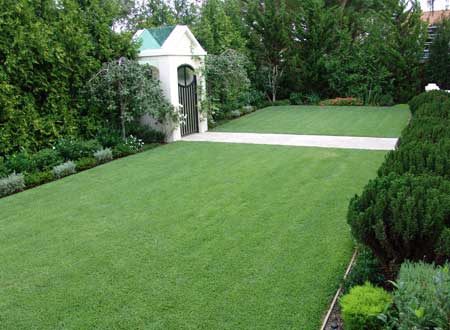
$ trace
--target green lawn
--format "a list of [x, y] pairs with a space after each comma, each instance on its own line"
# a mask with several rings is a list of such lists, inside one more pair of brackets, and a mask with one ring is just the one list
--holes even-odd
[[286, 106], [270, 107], [231, 121], [214, 129], [214, 131], [223, 132], [281, 133], [290, 134], [300, 134], [350, 136], [389, 137], [398, 137], [409, 119], [409, 111], [407, 105], [399, 105], [392, 107], [354, 107]]
[[352, 243], [345, 219], [348, 200], [374, 175], [384, 156], [384, 152], [250, 145], [178, 142], [110, 163], [46, 185], [0, 200], [0, 324], [2, 329], [310, 329], [317, 329], [352, 253]]

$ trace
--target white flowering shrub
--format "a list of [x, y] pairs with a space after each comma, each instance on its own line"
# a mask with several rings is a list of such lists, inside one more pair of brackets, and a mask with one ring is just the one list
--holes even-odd
[[25, 182], [23, 174], [19, 174], [13, 173], [6, 177], [0, 179], [0, 197], [6, 196], [16, 192], [22, 191], [25, 187]]
[[144, 144], [143, 140], [136, 137], [132, 135], [130, 135], [130, 136], [126, 138], [125, 144], [128, 145], [131, 150], [136, 151], [140, 150], [144, 145]]
[[53, 171], [52, 171], [55, 178], [60, 178], [76, 173], [76, 164], [72, 161], [68, 161], [64, 163], [53, 167]]
[[111, 149], [109, 148], [105, 148], [103, 149], [97, 150], [93, 155], [96, 160], [97, 163], [100, 164], [105, 163], [112, 160], [113, 158], [113, 154]]

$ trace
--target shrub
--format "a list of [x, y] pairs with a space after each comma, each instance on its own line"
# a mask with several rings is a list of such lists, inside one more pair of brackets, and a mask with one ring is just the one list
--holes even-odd
[[294, 105], [303, 105], [304, 103], [304, 98], [303, 94], [299, 93], [291, 93], [289, 99], [291, 104]]
[[388, 94], [385, 94], [381, 96], [380, 97], [377, 105], [382, 106], [393, 106], [395, 103], [393, 98], [392, 95]]
[[234, 110], [230, 112], [230, 118], [239, 118], [241, 116], [241, 112], [238, 110]]
[[424, 141], [432, 143], [436, 143], [443, 139], [447, 139], [450, 138], [450, 125], [443, 120], [439, 118], [435, 117], [414, 117], [410, 124], [403, 132], [399, 142], [399, 146], [408, 143], [415, 141]]
[[268, 104], [271, 106], [283, 106], [290, 105], [290, 101], [288, 100], [277, 100]]
[[381, 288], [374, 287], [371, 283], [367, 283], [363, 286], [357, 286], [351, 289], [349, 293], [345, 295], [340, 299], [340, 303], [344, 325], [346, 330], [373, 330], [382, 329], [382, 323], [378, 318], [379, 315], [387, 310], [391, 304], [393, 299], [391, 295]]
[[446, 100], [444, 101], [436, 101], [429, 103], [424, 104], [419, 107], [415, 113], [415, 117], [427, 117], [440, 118], [445, 120], [449, 120], [450, 118], [450, 100]]
[[265, 94], [261, 91], [255, 89], [251, 89], [245, 93], [243, 93], [243, 97], [242, 98], [241, 103], [245, 104], [249, 104], [257, 108], [259, 108], [263, 107], [266, 101]]
[[418, 263], [407, 263], [402, 264], [397, 283], [395, 285], [396, 289], [394, 293], [394, 301], [397, 312], [392, 318], [394, 319], [392, 323], [400, 330], [419, 329], [450, 329], [450, 275], [448, 266], [442, 267], [436, 267], [432, 264]]
[[5, 162], [4, 157], [0, 156], [0, 177], [2, 177], [7, 176], [8, 172], [9, 172], [6, 166]]
[[102, 128], [97, 132], [96, 139], [104, 148], [112, 148], [119, 144], [123, 142], [123, 141], [118, 131], [107, 128]]
[[319, 95], [315, 93], [310, 93], [312, 94], [307, 94], [304, 98], [304, 104], [311, 105], [315, 105], [319, 104], [319, 103], [321, 99]]
[[97, 140], [82, 141], [74, 138], [64, 138], [59, 140], [56, 146], [56, 149], [64, 159], [65, 161], [72, 160], [76, 160], [85, 157], [89, 157], [97, 150], [103, 147], [101, 145]]
[[77, 170], [80, 171], [86, 170], [95, 167], [97, 164], [97, 162], [95, 158], [93, 157], [85, 157], [75, 161], [76, 167]]
[[0, 179], [0, 197], [2, 197], [21, 191], [25, 188], [25, 183], [23, 174], [19, 174], [13, 173], [6, 177]]
[[101, 149], [95, 152], [94, 154], [94, 158], [95, 158], [97, 163], [100, 164], [105, 163], [112, 160], [113, 158], [112, 150], [109, 148], [105, 148], [107, 149]]
[[435, 91], [424, 92], [416, 96], [409, 101], [409, 105], [411, 113], [414, 114], [419, 108], [421, 106], [427, 103], [438, 102], [446, 101], [450, 99], [450, 95], [448, 92], [439, 90], [433, 90]]
[[350, 272], [347, 277], [344, 281], [343, 286], [343, 292], [346, 293], [353, 287], [369, 282], [375, 285], [382, 285], [385, 281], [380, 268], [380, 263], [373, 254], [367, 247], [361, 246], [359, 249], [355, 262]]
[[27, 188], [31, 188], [51, 181], [54, 179], [52, 171], [47, 170], [49, 171], [40, 172], [36, 172], [28, 174], [25, 175], [25, 184]]
[[248, 114], [254, 112], [256, 110], [255, 107], [251, 106], [252, 105], [249, 105], [242, 107], [241, 112], [245, 114]]
[[164, 143], [165, 139], [165, 135], [164, 132], [151, 128], [147, 126], [139, 125], [138, 125], [132, 130], [132, 134], [145, 143]]
[[5, 165], [9, 172], [25, 173], [29, 172], [33, 172], [35, 169], [32, 159], [31, 155], [27, 152], [26, 151], [22, 151], [15, 154], [8, 156], [7, 156]]
[[34, 164], [34, 167], [39, 171], [41, 171], [48, 170], [61, 163], [63, 160], [60, 154], [56, 150], [47, 148], [43, 149], [32, 155], [32, 160]]
[[373, 180], [366, 186], [361, 196], [355, 196], [350, 202], [348, 214], [348, 220], [353, 236], [359, 241], [368, 246], [382, 263], [386, 266], [398, 265], [405, 260], [423, 260], [432, 261], [450, 256], [450, 251], [444, 251], [440, 249], [441, 242], [445, 239], [446, 228], [450, 227], [450, 182], [440, 177], [432, 176], [415, 176], [409, 175], [399, 176], [391, 175]]
[[450, 139], [444, 139], [435, 144], [421, 141], [402, 144], [398, 149], [388, 153], [384, 162], [378, 172], [379, 176], [387, 175], [390, 173], [402, 174], [406, 173], [419, 174], [427, 174], [445, 176], [450, 179]]
[[363, 101], [358, 98], [348, 97], [346, 98], [338, 98], [325, 100], [320, 102], [319, 105], [324, 106], [361, 106], [363, 105]]
[[53, 169], [53, 174], [55, 178], [60, 178], [76, 173], [76, 164], [72, 161], [68, 161], [64, 163], [56, 166]]
[[137, 152], [143, 148], [144, 144], [141, 140], [133, 136], [129, 136], [126, 141], [119, 144], [113, 149], [113, 154], [114, 158], [118, 158], [133, 154]]

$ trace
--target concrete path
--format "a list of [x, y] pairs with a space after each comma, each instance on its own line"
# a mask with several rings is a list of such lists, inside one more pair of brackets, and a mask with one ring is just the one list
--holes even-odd
[[397, 142], [397, 138], [354, 137], [346, 136], [333, 136], [311, 135], [275, 134], [242, 133], [207, 132], [194, 134], [182, 138], [182, 141], [193, 141], [216, 142], [234, 143], [255, 144], [280, 145], [291, 146], [316, 147], [353, 149], [376, 150], [394, 150]]

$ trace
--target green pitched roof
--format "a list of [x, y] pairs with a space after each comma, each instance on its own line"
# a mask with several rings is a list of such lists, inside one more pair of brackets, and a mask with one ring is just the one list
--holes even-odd
[[139, 40], [143, 40], [139, 50], [141, 51], [144, 50], [156, 49], [160, 49], [171, 33], [175, 27], [173, 26], [163, 26], [165, 27], [152, 28], [143, 30], [138, 39]]

